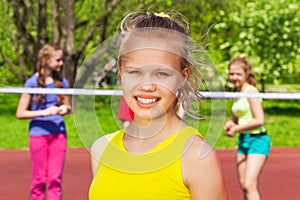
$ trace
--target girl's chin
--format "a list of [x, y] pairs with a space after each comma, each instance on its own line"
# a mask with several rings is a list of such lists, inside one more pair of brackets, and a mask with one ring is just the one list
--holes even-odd
[[59, 72], [61, 71], [61, 67], [57, 68], [55, 68], [54, 71]]
[[160, 119], [164, 117], [166, 113], [161, 109], [157, 108], [153, 108], [153, 109], [150, 110], [150, 109], [146, 111], [136, 111], [135, 113], [135, 117], [136, 117], [143, 120], [151, 120]]
[[238, 84], [234, 84], [235, 89], [236, 88], [239, 88], [241, 86]]

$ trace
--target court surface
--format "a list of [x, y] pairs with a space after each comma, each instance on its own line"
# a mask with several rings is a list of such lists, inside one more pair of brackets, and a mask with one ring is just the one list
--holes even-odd
[[[300, 200], [300, 148], [272, 148], [269, 158], [261, 176], [260, 183], [260, 188], [262, 196], [262, 200]], [[7, 200], [24, 200], [29, 199], [29, 195], [31, 171], [30, 157], [28, 150], [0, 150], [0, 199]], [[64, 200], [88, 200], [88, 190], [91, 179], [90, 160], [89, 153], [86, 149], [74, 148], [68, 148], [67, 155], [63, 178]], [[235, 156], [236, 150], [232, 149], [226, 150], [217, 150], [221, 163], [225, 178], [225, 182], [229, 200], [242, 200], [242, 195], [237, 180], [235, 168]]]

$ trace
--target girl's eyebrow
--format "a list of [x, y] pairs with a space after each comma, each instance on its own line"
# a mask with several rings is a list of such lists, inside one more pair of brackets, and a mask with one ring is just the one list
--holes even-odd
[[174, 71], [174, 69], [169, 66], [165, 65], [163, 66], [159, 66], [156, 68], [154, 69], [159, 70], [163, 70]]
[[133, 63], [131, 63], [127, 65], [123, 65], [122, 67], [128, 70], [133, 69], [143, 69], [145, 67], [150, 67], [148, 66], [152, 67], [153, 70], [158, 71], [173, 71], [175, 70], [171, 67], [167, 65], [157, 64], [154, 63], [152, 64], [141, 65]]
[[138, 68], [138, 65], [134, 65], [130, 64], [132, 65], [124, 65], [123, 67], [127, 69], [134, 69]]

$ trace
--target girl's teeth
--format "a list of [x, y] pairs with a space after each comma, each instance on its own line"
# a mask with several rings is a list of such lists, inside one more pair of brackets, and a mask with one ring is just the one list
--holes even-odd
[[150, 104], [156, 102], [156, 99], [155, 98], [151, 99], [142, 98], [138, 97], [137, 100], [142, 103], [146, 104]]

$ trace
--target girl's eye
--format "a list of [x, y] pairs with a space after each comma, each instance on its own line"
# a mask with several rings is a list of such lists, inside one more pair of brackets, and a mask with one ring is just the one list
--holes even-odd
[[160, 77], [168, 77], [170, 75], [168, 73], [164, 72], [157, 72], [156, 75]]
[[132, 70], [128, 72], [128, 73], [133, 75], [141, 73], [137, 70]]

